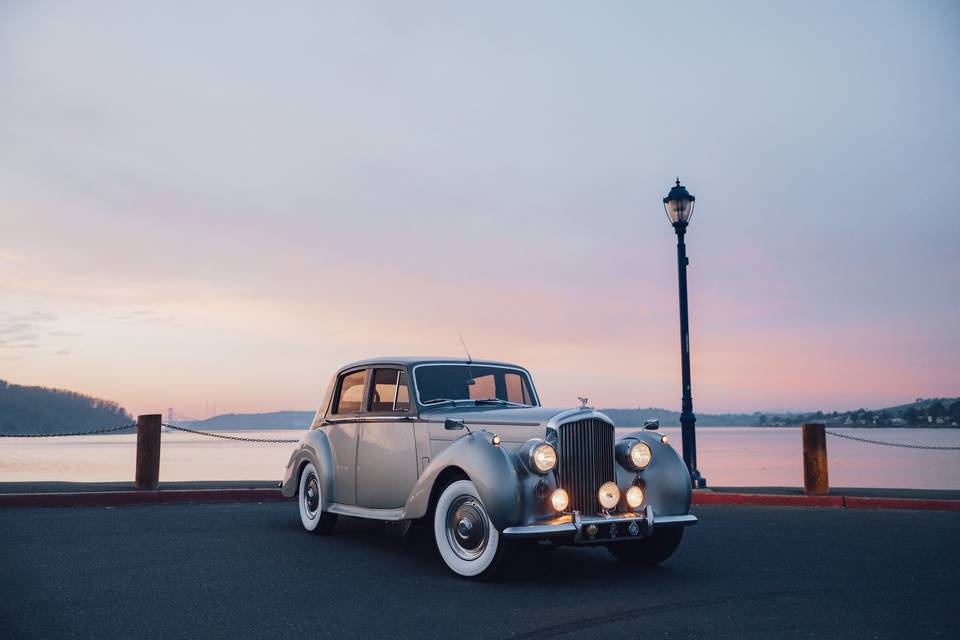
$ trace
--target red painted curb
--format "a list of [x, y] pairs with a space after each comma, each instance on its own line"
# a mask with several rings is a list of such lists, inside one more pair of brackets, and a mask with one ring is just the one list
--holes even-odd
[[285, 500], [279, 489], [195, 489], [191, 490], [166, 490], [67, 492], [0, 494], [0, 508], [57, 507], [92, 507], [169, 504], [231, 502], [259, 502]]
[[778, 495], [772, 494], [743, 494], [702, 492], [696, 491], [693, 495], [693, 504], [708, 505], [746, 505], [769, 506], [818, 507], [843, 508], [843, 498], [839, 496]]

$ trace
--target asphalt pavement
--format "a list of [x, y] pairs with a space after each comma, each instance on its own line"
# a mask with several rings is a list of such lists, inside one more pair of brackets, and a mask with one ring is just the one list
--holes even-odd
[[701, 522], [688, 530], [678, 553], [659, 568], [631, 571], [600, 548], [529, 549], [518, 555], [503, 578], [494, 583], [472, 583], [449, 574], [437, 556], [432, 540], [422, 533], [403, 539], [379, 523], [342, 519], [331, 536], [315, 536], [301, 530], [294, 502], [0, 510], [0, 635], [4, 638], [410, 638], [683, 638], [869, 638], [960, 637], [959, 512], [842, 510], [781, 507], [698, 507]]

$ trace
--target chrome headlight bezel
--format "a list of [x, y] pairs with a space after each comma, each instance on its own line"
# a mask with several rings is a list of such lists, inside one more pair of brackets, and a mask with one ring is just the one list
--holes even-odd
[[[648, 467], [652, 459], [653, 454], [652, 450], [646, 442], [642, 441], [638, 441], [630, 447], [628, 451], [628, 457], [632, 466], [637, 470], [642, 470]], [[640, 452], [639, 456], [641, 460], [645, 460], [645, 462], [638, 462], [636, 454], [634, 453], [645, 450], [645, 454]]]
[[[558, 460], [558, 453], [556, 447], [550, 443], [545, 441], [540, 441], [533, 444], [529, 447], [527, 462], [530, 469], [534, 472], [541, 475], [546, 475], [556, 468]], [[548, 451], [552, 451], [552, 464], [546, 468], [541, 467], [538, 463], [538, 459], [542, 462], [544, 458], [537, 456], [538, 451]]]
[[[632, 471], [642, 471], [648, 467], [652, 461], [653, 451], [649, 444], [643, 440], [636, 438], [627, 438], [618, 443], [616, 447], [616, 456], [621, 465], [625, 468]], [[633, 450], [641, 450], [637, 447], [645, 448], [647, 453], [645, 463], [641, 465], [637, 464]]]

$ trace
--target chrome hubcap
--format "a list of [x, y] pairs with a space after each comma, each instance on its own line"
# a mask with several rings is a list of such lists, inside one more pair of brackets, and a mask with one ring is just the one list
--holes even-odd
[[320, 495], [318, 482], [316, 476], [311, 474], [306, 483], [303, 495], [303, 503], [306, 514], [311, 520], [315, 517], [319, 508]]
[[451, 503], [446, 516], [446, 530], [448, 542], [455, 553], [464, 560], [473, 560], [480, 556], [485, 549], [489, 539], [489, 521], [480, 502], [471, 496], [460, 496]]

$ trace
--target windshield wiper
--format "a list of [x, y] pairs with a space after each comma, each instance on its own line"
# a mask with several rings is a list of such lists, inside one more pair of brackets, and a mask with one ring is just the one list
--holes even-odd
[[430, 405], [447, 403], [451, 403], [456, 405], [457, 400], [448, 398], [434, 398], [429, 400], [421, 402], [424, 405]]
[[475, 404], [486, 403], [493, 403], [502, 404], [521, 407], [526, 406], [530, 406], [524, 404], [510, 401], [499, 398], [484, 398], [475, 400]]

